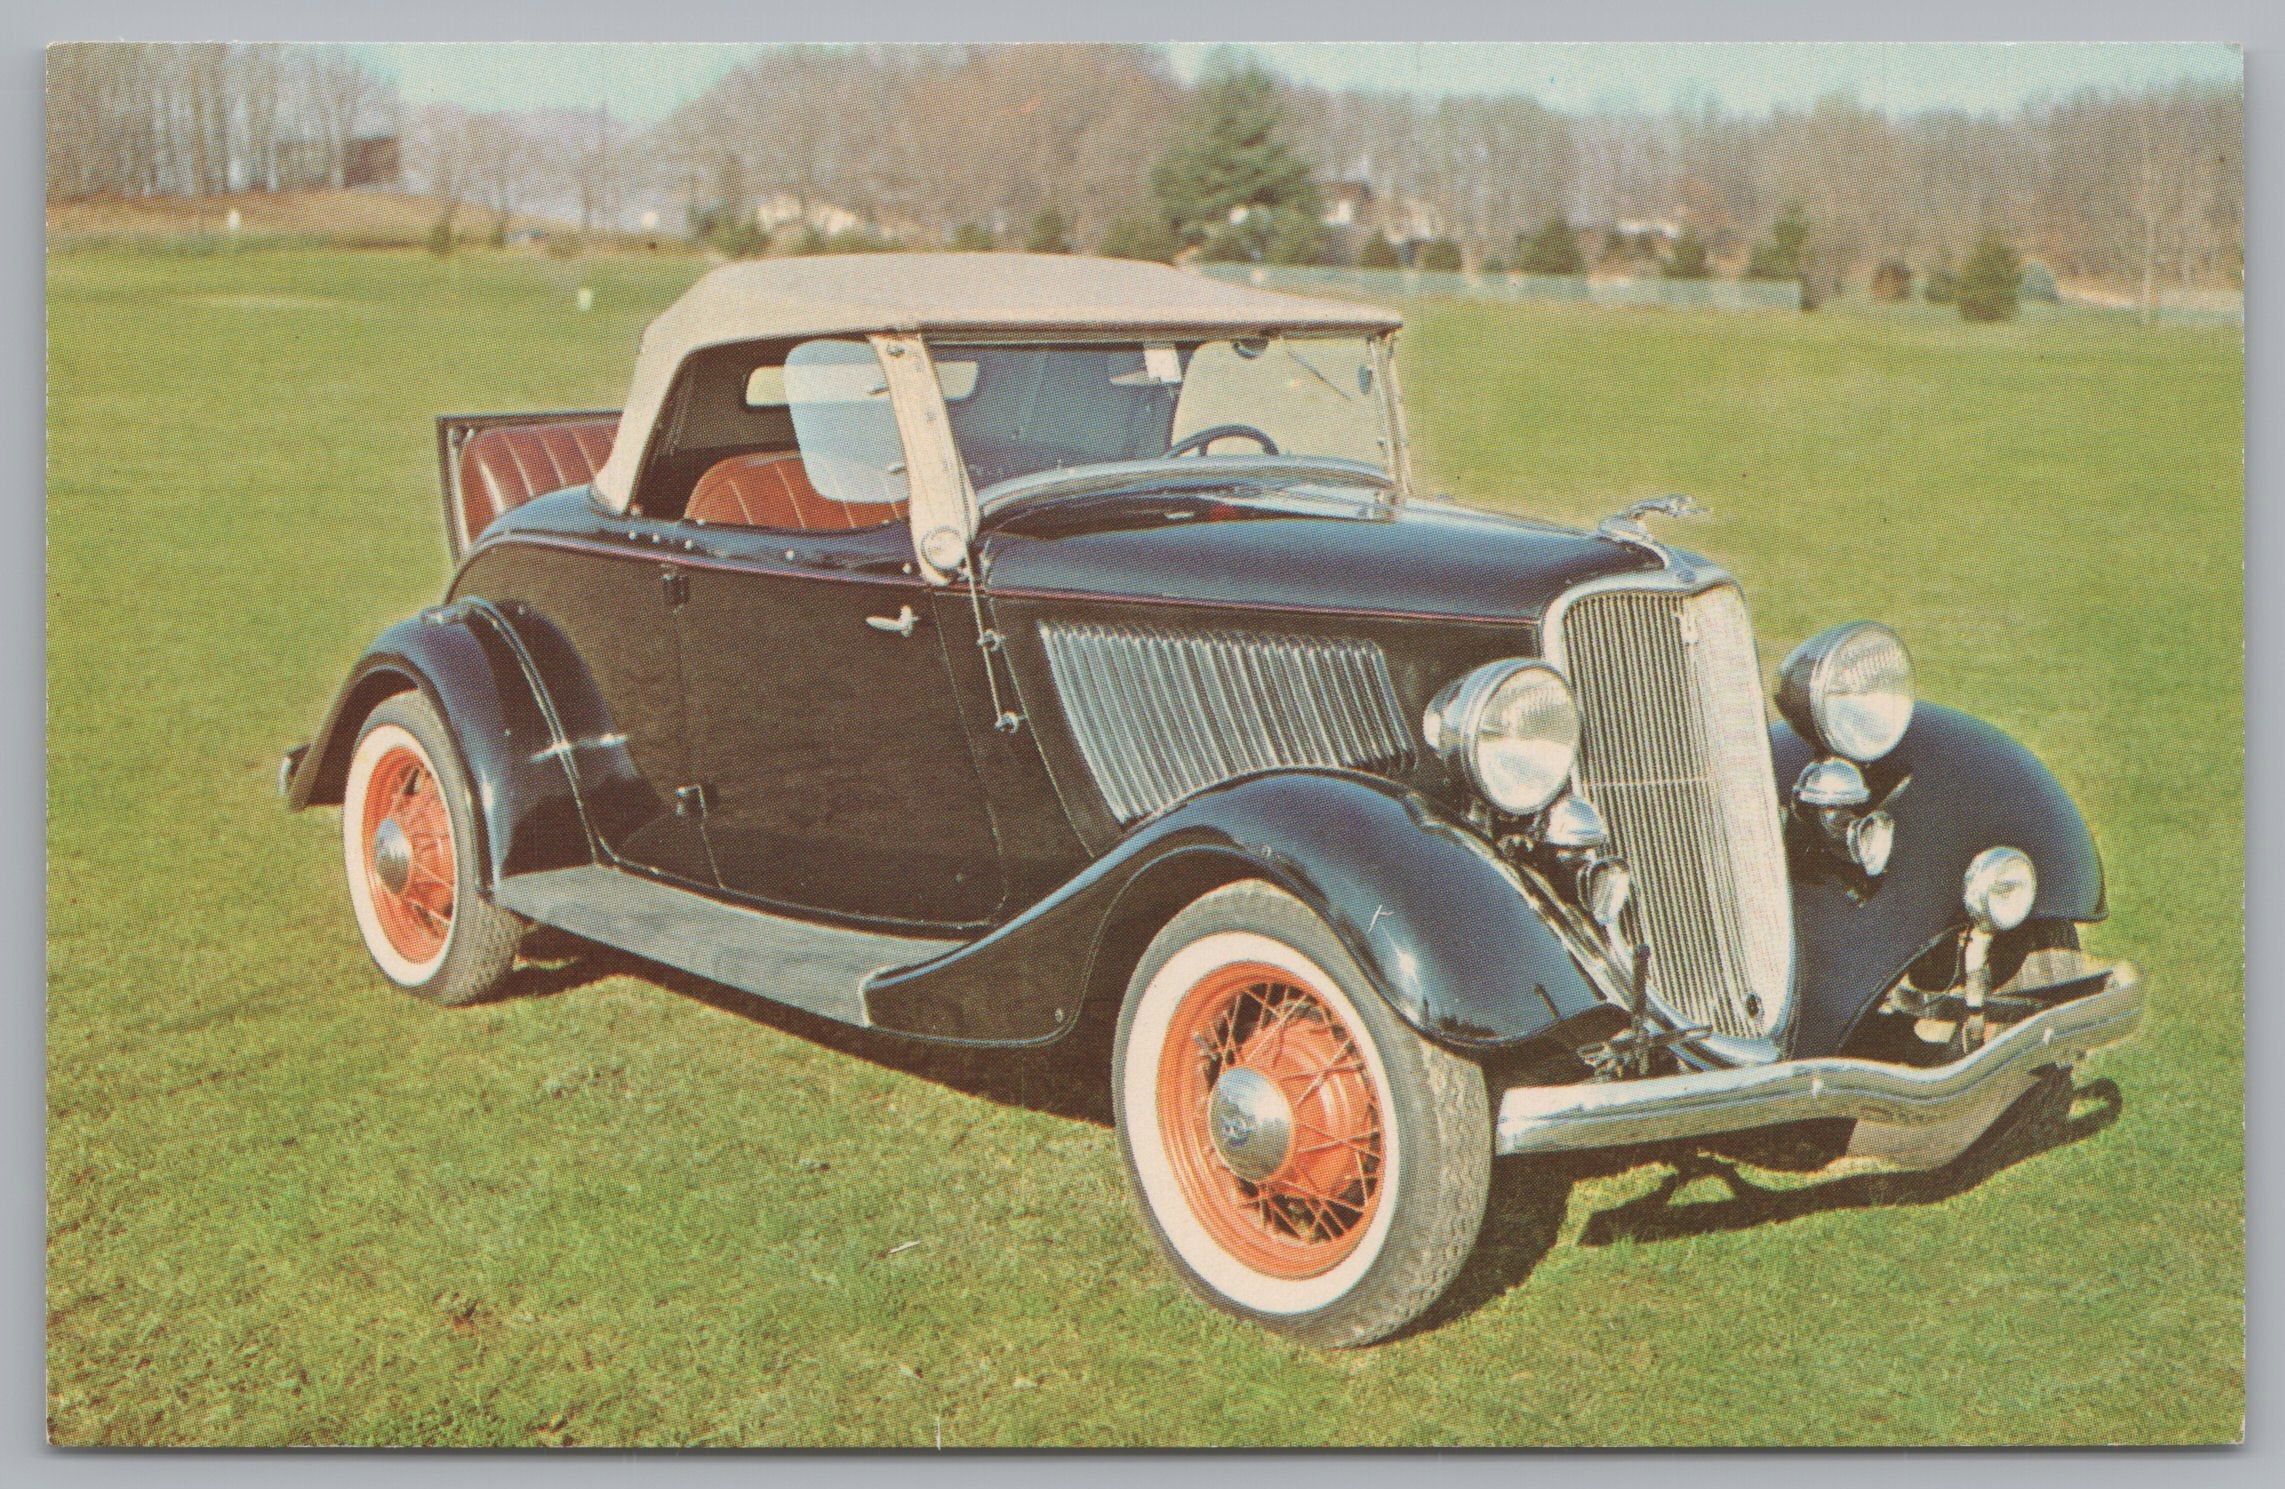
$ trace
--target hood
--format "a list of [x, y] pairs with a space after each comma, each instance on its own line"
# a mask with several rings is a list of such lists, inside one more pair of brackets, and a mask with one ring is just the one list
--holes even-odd
[[1096, 598], [1158, 600], [1451, 619], [1536, 620], [1554, 597], [1583, 581], [1609, 574], [1656, 569], [1659, 561], [1638, 548], [1570, 529], [1438, 503], [1385, 506], [1364, 498], [1296, 493], [1126, 492], [1043, 500], [988, 521], [983, 539], [989, 587], [998, 593], [1041, 592]]

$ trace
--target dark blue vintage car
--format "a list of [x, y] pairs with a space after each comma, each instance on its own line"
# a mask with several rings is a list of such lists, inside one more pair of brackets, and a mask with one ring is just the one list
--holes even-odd
[[1017, 255], [887, 255], [736, 264], [710, 273], [648, 329], [623, 412], [443, 418], [439, 433], [455, 576], [443, 602], [381, 635], [282, 776], [292, 806], [341, 803], [349, 897], [368, 949], [391, 981], [443, 1004], [483, 998], [511, 972], [527, 929], [543, 924], [828, 1017], [920, 1041], [1063, 1048], [1102, 1061], [1142, 1210], [1184, 1279], [1213, 1303], [1313, 1344], [1369, 1343], [1411, 1323], [1446, 1290], [1479, 1237], [1493, 1157], [1812, 1127], [1898, 1165], [1947, 1162], [2038, 1080], [2129, 1032], [2142, 1006], [2136, 974], [2082, 956], [2076, 928], [2106, 911], [2096, 846], [2067, 794], [2023, 748], [1973, 717], [1916, 701], [1904, 645], [1881, 624], [1844, 624], [1805, 643], [1779, 670], [1772, 723], [1744, 597], [1726, 573], [1647, 530], [1688, 503], [1649, 502], [1583, 532], [1421, 500], [1413, 493], [1392, 356], [1399, 318], [1377, 308], [1260, 292], [1149, 264]]

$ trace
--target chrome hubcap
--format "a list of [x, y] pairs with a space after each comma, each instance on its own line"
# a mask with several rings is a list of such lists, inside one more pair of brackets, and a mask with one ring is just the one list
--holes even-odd
[[1209, 1101], [1208, 1126], [1215, 1150], [1236, 1176], [1252, 1184], [1265, 1180], [1285, 1163], [1291, 1147], [1293, 1109], [1276, 1082], [1258, 1071], [1241, 1065], [1225, 1070], [1214, 1085]]
[[402, 894], [410, 878], [413, 860], [412, 844], [402, 825], [393, 818], [383, 820], [375, 832], [371, 852], [374, 874], [391, 894]]

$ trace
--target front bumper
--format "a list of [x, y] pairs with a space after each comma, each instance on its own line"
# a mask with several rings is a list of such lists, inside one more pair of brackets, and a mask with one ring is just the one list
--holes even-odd
[[2043, 1069], [2068, 1064], [2131, 1033], [2142, 1017], [2141, 975], [2131, 963], [2113, 966], [2103, 989], [2009, 1025], [1972, 1054], [1945, 1066], [1920, 1068], [1849, 1058], [1819, 1058], [1633, 1080], [1509, 1089], [1499, 1103], [1496, 1150], [1503, 1155], [1601, 1148], [1684, 1139], [1801, 1121], [1848, 1118], [1888, 1128], [1927, 1129], [1972, 1122], [1978, 1132]]

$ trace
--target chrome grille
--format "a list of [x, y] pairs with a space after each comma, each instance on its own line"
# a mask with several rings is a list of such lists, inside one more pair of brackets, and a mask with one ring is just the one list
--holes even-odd
[[1077, 744], [1115, 817], [1131, 821], [1217, 782], [1256, 770], [1309, 765], [1393, 769], [1409, 761], [1410, 741], [1381, 649], [1367, 642], [1227, 633], [1188, 633], [1119, 626], [1047, 624], [1040, 628], [1055, 685]]
[[1791, 906], [1780, 816], [1750, 621], [1738, 589], [1725, 583], [1695, 594], [1624, 588], [1585, 592], [1559, 613], [1548, 653], [1568, 670], [1582, 711], [1577, 786], [1606, 816], [1616, 845], [1634, 872], [1652, 955], [1651, 996], [1675, 1015], [1731, 1038], [1766, 1039], [1784, 1026], [1789, 1011], [1792, 946]]

